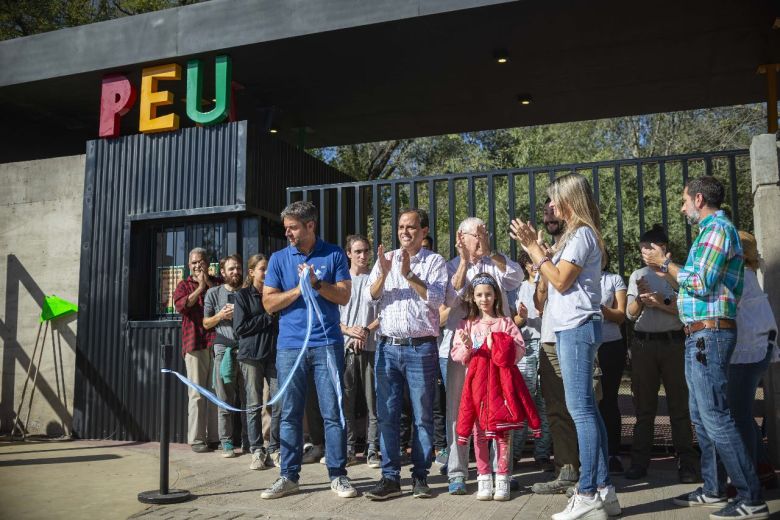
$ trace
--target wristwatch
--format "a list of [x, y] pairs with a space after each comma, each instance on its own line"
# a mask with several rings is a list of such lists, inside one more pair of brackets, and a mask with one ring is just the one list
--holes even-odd
[[408, 273], [405, 276], [405, 277], [407, 280], [411, 280], [415, 275], [413, 271], [410, 269]]
[[664, 273], [667, 273], [668, 271], [668, 267], [671, 262], [671, 260], [670, 258], [666, 258], [664, 262], [660, 265], [660, 271]]

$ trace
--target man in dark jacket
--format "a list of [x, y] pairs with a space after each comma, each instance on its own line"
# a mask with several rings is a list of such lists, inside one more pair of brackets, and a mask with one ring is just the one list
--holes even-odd
[[264, 380], [268, 385], [272, 396], [276, 394], [278, 386], [275, 364], [278, 324], [276, 318], [265, 310], [262, 303], [262, 292], [268, 261], [264, 255], [256, 254], [249, 258], [248, 265], [249, 275], [243, 288], [236, 293], [233, 315], [233, 327], [239, 341], [238, 359], [245, 386], [247, 412], [246, 417], [247, 429], [252, 457], [250, 469], [261, 470], [273, 465], [272, 460], [278, 458], [280, 405], [273, 405], [270, 432], [270, 441], [267, 448], [263, 445], [262, 426], [262, 408], [257, 408], [262, 402]]

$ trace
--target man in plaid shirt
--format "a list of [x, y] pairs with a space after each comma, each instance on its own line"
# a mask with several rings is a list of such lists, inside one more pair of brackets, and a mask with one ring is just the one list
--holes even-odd
[[[189, 264], [190, 276], [179, 283], [174, 293], [174, 302], [176, 310], [182, 317], [182, 349], [188, 378], [197, 384], [207, 388], [211, 387], [211, 377], [213, 370], [213, 356], [210, 348], [213, 340], [214, 332], [206, 330], [203, 326], [204, 300], [206, 292], [209, 288], [219, 284], [220, 280], [208, 275], [207, 250], [196, 246], [189, 254]], [[196, 453], [212, 451], [210, 445], [218, 444], [216, 408], [196, 390], [188, 389], [188, 442]]]
[[[671, 262], [671, 256], [654, 243], [651, 251], [643, 250], [643, 261], [679, 289], [677, 304], [686, 335], [685, 370], [689, 394], [689, 408], [701, 450], [701, 466], [704, 486], [674, 499], [676, 505], [716, 507], [723, 508], [709, 515], [711, 519], [730, 518], [769, 518], [768, 508], [762, 497], [756, 470], [731, 416], [726, 392], [729, 361], [736, 344], [736, 322], [737, 304], [743, 289], [744, 257], [737, 230], [720, 208], [725, 196], [724, 186], [714, 177], [706, 176], [688, 182], [684, 190], [682, 212], [691, 224], [700, 226], [684, 267]], [[726, 475], [737, 490], [737, 499], [730, 503], [726, 499]], [[717, 469], [719, 456], [727, 475]]]

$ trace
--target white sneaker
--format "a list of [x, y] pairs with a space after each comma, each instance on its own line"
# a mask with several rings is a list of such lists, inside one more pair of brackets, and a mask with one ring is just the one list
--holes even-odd
[[570, 499], [564, 511], [552, 515], [552, 520], [608, 520], [608, 515], [604, 509], [600, 495], [597, 493], [592, 497], [587, 497], [576, 492]]
[[493, 499], [493, 482], [492, 475], [488, 474], [483, 475], [478, 475], [477, 479], [478, 487], [476, 498], [481, 501], [488, 501]]
[[272, 485], [272, 486], [261, 493], [261, 499], [273, 499], [280, 498], [284, 496], [299, 491], [299, 484], [284, 477], [279, 477]]
[[357, 491], [346, 476], [341, 476], [336, 478], [331, 481], [331, 489], [341, 498], [351, 498], [357, 496]]
[[258, 448], [252, 453], [252, 457], [250, 465], [250, 470], [264, 470], [268, 468], [267, 464], [268, 456], [267, 452], [263, 448]]
[[604, 509], [609, 517], [621, 515], [622, 510], [617, 497], [615, 489], [613, 485], [610, 485], [598, 490], [598, 493], [601, 498]]
[[313, 445], [308, 443], [304, 446], [304, 450], [301, 463], [304, 464], [313, 463], [317, 463], [324, 456], [323, 447], [320, 445]]
[[497, 501], [506, 501], [510, 499], [510, 485], [511, 475], [496, 475], [495, 480], [495, 489], [493, 499]]

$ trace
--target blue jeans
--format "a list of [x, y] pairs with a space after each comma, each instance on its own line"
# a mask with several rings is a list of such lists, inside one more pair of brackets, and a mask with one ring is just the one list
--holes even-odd
[[[281, 475], [295, 482], [299, 480], [303, 450], [303, 417], [306, 399], [308, 373], [312, 372], [320, 409], [324, 424], [326, 455], [328, 475], [331, 480], [346, 475], [346, 432], [341, 420], [341, 404], [339, 400], [344, 370], [344, 349], [342, 345], [331, 345], [319, 347], [309, 347], [282, 397], [280, 422], [281, 464]], [[300, 349], [278, 349], [276, 363], [279, 385], [283, 384], [290, 373], [300, 352]]]
[[[701, 471], [704, 482], [704, 491], [713, 496], [725, 496], [725, 474], [719, 470], [718, 460], [721, 461], [737, 492], [738, 499], [750, 502], [761, 502], [760, 487], [753, 462], [741, 438], [729, 407], [727, 387], [728, 383], [729, 361], [735, 347], [736, 329], [704, 329], [686, 337], [685, 371], [689, 392], [689, 408], [701, 451]], [[697, 352], [701, 352], [704, 356], [697, 360]], [[702, 349], [696, 346], [702, 340]]]
[[768, 462], [768, 457], [762, 440], [763, 436], [753, 416], [753, 407], [756, 390], [769, 365], [772, 349], [768, 346], [766, 355], [763, 360], [755, 363], [737, 364], [730, 364], [728, 375], [728, 401], [730, 405], [731, 415], [744, 442], [748, 453], [757, 469], [759, 464]]
[[608, 442], [606, 429], [595, 398], [593, 386], [594, 361], [602, 339], [602, 324], [600, 319], [592, 319], [573, 329], [556, 332], [556, 350], [558, 355], [565, 392], [566, 405], [575, 424], [577, 434], [580, 462], [579, 492], [588, 495], [594, 494], [598, 488], [611, 484], [607, 465], [608, 455]]
[[431, 465], [433, 449], [433, 409], [438, 362], [438, 350], [435, 342], [424, 343], [416, 346], [393, 346], [380, 339], [377, 346], [375, 365], [377, 400], [377, 412], [380, 434], [380, 443], [382, 455], [382, 475], [397, 482], [400, 480], [400, 414], [403, 401], [404, 386], [408, 385], [409, 394], [414, 420], [413, 429], [412, 460], [413, 464], [412, 475], [416, 478], [426, 478]]

